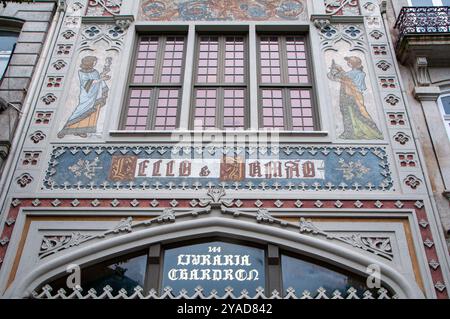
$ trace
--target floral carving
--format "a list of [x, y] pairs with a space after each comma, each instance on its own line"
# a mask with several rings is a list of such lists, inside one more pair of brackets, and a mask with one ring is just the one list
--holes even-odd
[[404, 182], [405, 182], [405, 184], [413, 189], [416, 189], [419, 185], [420, 187], [421, 181], [417, 177], [413, 175], [408, 175], [410, 176], [407, 176]]
[[79, 232], [75, 232], [70, 235], [50, 236], [44, 236], [39, 253], [39, 258], [44, 258], [59, 251], [60, 250], [79, 245], [82, 242], [92, 235], [83, 235]]
[[405, 145], [408, 141], [409, 143], [410, 138], [407, 134], [400, 132], [399, 132], [394, 135], [395, 142], [396, 141], [402, 145]]
[[99, 158], [97, 157], [92, 161], [84, 160], [80, 159], [77, 163], [73, 165], [68, 168], [74, 175], [78, 177], [83, 176], [88, 177], [86, 178], [91, 179], [96, 175], [96, 171], [103, 169], [103, 167], [99, 166], [100, 162]]
[[49, 105], [56, 101], [56, 99], [57, 99], [55, 95], [51, 93], [49, 93], [47, 94], [40, 99], [47, 105]]
[[33, 142], [33, 143], [37, 144], [43, 140], [45, 139], [46, 135], [41, 131], [35, 131], [30, 137], [30, 138]]
[[359, 161], [346, 163], [344, 159], [340, 159], [339, 162], [340, 168], [336, 168], [343, 171], [343, 176], [347, 181], [355, 178], [360, 178], [362, 177], [370, 171], [370, 168], [365, 167], [362, 163], [363, 162]]
[[328, 233], [324, 231], [319, 228], [310, 220], [306, 220], [305, 218], [301, 218], [299, 228], [301, 233], [311, 233], [315, 235], [320, 235], [324, 236], [328, 239], [332, 239], [340, 241], [361, 249], [365, 250], [380, 256], [389, 260], [393, 260], [393, 253], [391, 243], [389, 237], [374, 237], [364, 236], [360, 234], [353, 234], [349, 236], [341, 236]]

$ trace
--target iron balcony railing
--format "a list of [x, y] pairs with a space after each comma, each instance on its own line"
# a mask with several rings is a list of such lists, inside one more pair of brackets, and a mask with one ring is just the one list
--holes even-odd
[[405, 36], [410, 35], [444, 33], [450, 33], [450, 7], [446, 6], [442, 6], [440, 7], [403, 7], [395, 24], [395, 28], [399, 30], [399, 44]]

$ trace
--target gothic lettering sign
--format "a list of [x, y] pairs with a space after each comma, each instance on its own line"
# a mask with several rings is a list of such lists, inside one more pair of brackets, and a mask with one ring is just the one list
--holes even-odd
[[166, 250], [164, 256], [163, 279], [163, 287], [171, 286], [177, 293], [180, 289], [185, 289], [192, 293], [197, 286], [202, 286], [207, 291], [214, 289], [222, 291], [229, 286], [238, 291], [245, 289], [252, 291], [259, 287], [265, 287], [265, 257], [262, 249], [221, 242], [213, 242], [209, 243], [199, 244], [171, 249]]
[[393, 186], [386, 151], [383, 147], [296, 146], [227, 148], [223, 147], [130, 146], [59, 146], [54, 148], [44, 182], [45, 188], [53, 190], [90, 190], [95, 189], [128, 190], [188, 190], [198, 190], [216, 186], [231, 189], [253, 190], [326, 191], [338, 190], [361, 191], [389, 191]]

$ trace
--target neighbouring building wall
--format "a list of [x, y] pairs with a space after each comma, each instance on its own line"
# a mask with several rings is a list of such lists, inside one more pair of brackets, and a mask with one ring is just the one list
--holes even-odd
[[55, 11], [56, 5], [54, 2], [44, 1], [36, 1], [31, 3], [8, 2], [6, 6], [0, 5], [0, 32], [5, 31], [12, 31], [18, 33], [18, 38], [7, 69], [0, 83], [0, 97], [5, 105], [5, 109], [0, 111], [0, 176], [2, 175], [5, 162], [9, 154], [14, 135], [18, 133], [16, 129], [20, 118], [22, 115], [23, 107], [33, 75], [35, 70]]
[[[446, 236], [450, 252], [450, 198], [449, 194], [450, 184], [450, 136], [447, 131], [449, 124], [444, 119], [443, 109], [440, 99], [450, 92], [450, 60], [441, 58], [441, 54], [448, 55], [449, 45], [449, 37], [439, 38], [439, 34], [432, 31], [426, 31], [411, 40], [418, 44], [415, 48], [413, 43], [407, 50], [403, 51], [399, 47], [405, 48], [408, 35], [403, 39], [403, 47], [399, 40], [399, 29], [402, 25], [401, 21], [396, 29], [394, 26], [402, 8], [411, 5], [407, 0], [401, 1], [388, 1], [386, 17], [389, 23], [393, 39], [393, 45], [397, 50], [400, 62], [399, 67], [405, 93], [408, 101], [409, 113], [415, 126], [416, 135], [424, 156], [433, 195]], [[448, 20], [441, 20], [440, 28], [449, 28]], [[406, 19], [402, 24], [415, 27], [412, 19]], [[439, 30], [439, 26], [434, 26], [432, 20], [424, 20], [424, 23]], [[435, 9], [430, 6], [430, 10]], [[436, 42], [432, 42], [435, 37]], [[440, 7], [444, 10], [450, 10]]]

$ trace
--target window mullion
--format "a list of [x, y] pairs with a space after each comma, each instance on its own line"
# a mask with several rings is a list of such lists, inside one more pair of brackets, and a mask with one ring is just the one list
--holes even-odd
[[[260, 127], [260, 122], [259, 120], [262, 115], [262, 113], [259, 107], [259, 99], [260, 89], [259, 84], [260, 79], [258, 76], [258, 68], [260, 65], [260, 59], [256, 58], [258, 57], [257, 50], [259, 43], [256, 33], [255, 24], [250, 24], [249, 29], [247, 50], [248, 72], [248, 77], [246, 81], [248, 89], [249, 102], [249, 106], [246, 107], [249, 112], [249, 114], [245, 117], [249, 118], [249, 128], [252, 130], [258, 130]], [[259, 62], [255, 63], [250, 63], [250, 61], [259, 61]]]
[[150, 97], [149, 110], [147, 122], [147, 127], [149, 130], [153, 130], [155, 125], [156, 119], [156, 112], [157, 102], [158, 98], [157, 97], [159, 94], [159, 88], [155, 87], [152, 88], [152, 93]]
[[185, 38], [185, 42], [186, 50], [185, 48], [184, 73], [183, 79], [182, 92], [181, 105], [179, 115], [179, 129], [188, 129], [190, 122], [190, 117], [193, 117], [193, 107], [191, 107], [193, 99], [191, 99], [193, 88], [194, 74], [194, 63], [195, 65], [199, 62], [195, 55], [196, 41], [196, 34], [194, 25], [190, 25], [187, 37]]
[[269, 244], [267, 251], [267, 261], [268, 289], [266, 289], [270, 292], [275, 290], [282, 291], [283, 287], [282, 287], [281, 264], [280, 255], [279, 251], [279, 247], [274, 245]]
[[218, 87], [217, 90], [216, 97], [217, 95], [216, 108], [216, 119], [215, 124], [216, 122], [216, 127], [221, 130], [223, 129], [223, 118], [224, 110], [223, 112], [224, 104], [224, 90], [222, 87]]
[[160, 277], [161, 270], [162, 266], [161, 249], [161, 245], [157, 244], [149, 247], [147, 258], [147, 266], [145, 278], [144, 291], [149, 291], [154, 288], [155, 290], [159, 289]]
[[293, 127], [292, 122], [292, 114], [290, 96], [290, 89], [288, 88], [283, 88], [283, 93], [282, 95], [284, 100], [283, 102], [284, 108], [283, 106], [284, 111], [285, 123], [285, 129], [289, 131], [292, 131]]
[[157, 58], [155, 62], [155, 73], [153, 79], [153, 84], [157, 84], [161, 83], [161, 77], [163, 65], [165, 51], [165, 47], [167, 38], [166, 36], [160, 36], [159, 38], [159, 42], [158, 47], [159, 49], [157, 53]]

